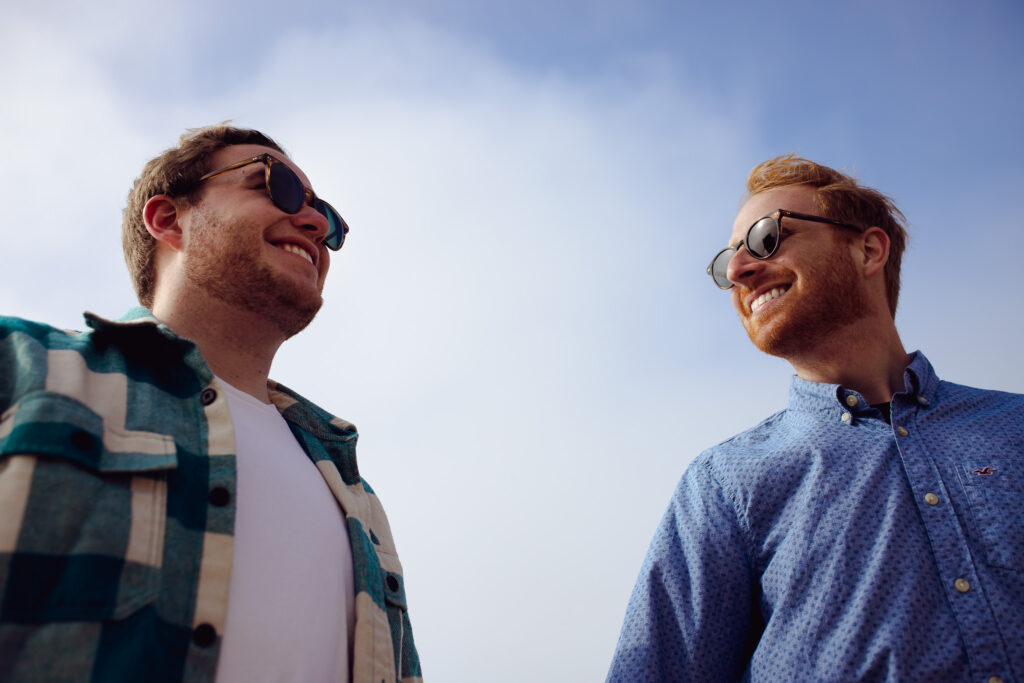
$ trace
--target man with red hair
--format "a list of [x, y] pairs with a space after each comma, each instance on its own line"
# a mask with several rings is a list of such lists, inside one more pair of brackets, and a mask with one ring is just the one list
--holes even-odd
[[793, 156], [782, 156], [756, 166], [747, 181], [750, 197], [739, 211], [728, 245], [707, 267], [715, 285], [727, 291], [750, 340], [764, 352], [786, 359], [794, 368], [787, 409], [700, 455], [688, 468], [655, 535], [635, 586], [609, 674], [608, 681], [990, 681], [1024, 680], [1024, 418], [1024, 396], [965, 387], [940, 380], [923, 353], [905, 351], [894, 322], [905, 237], [902, 216], [888, 197], [833, 169]]

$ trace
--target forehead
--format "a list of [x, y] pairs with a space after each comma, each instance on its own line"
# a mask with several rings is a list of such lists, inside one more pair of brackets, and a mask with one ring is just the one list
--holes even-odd
[[804, 185], [778, 188], [759, 193], [751, 197], [740, 209], [735, 220], [731, 237], [729, 244], [735, 244], [745, 237], [747, 231], [754, 222], [778, 209], [785, 209], [796, 212], [814, 215], [818, 213], [816, 198], [816, 189]]
[[[283, 153], [275, 149], [259, 145], [250, 145], [231, 145], [218, 150], [210, 156], [207, 166], [210, 171], [226, 167], [237, 162], [255, 157], [265, 153], [272, 155], [275, 159], [288, 165], [298, 176], [306, 187], [311, 187], [309, 180], [300, 168]], [[261, 173], [264, 166], [263, 164], [255, 164], [239, 170], [240, 173]]]

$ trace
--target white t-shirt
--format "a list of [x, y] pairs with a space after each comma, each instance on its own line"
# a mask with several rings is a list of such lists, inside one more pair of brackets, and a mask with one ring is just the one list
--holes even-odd
[[351, 551], [343, 512], [316, 467], [302, 449], [274, 405], [266, 404], [220, 380], [226, 392], [236, 435], [237, 479], [234, 549], [226, 620], [216, 676], [217, 683], [264, 681], [349, 681], [349, 655], [354, 627], [354, 589]]

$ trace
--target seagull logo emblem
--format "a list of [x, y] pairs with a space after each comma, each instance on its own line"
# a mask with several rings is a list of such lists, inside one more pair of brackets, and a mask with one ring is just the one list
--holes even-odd
[[996, 469], [990, 466], [985, 467], [980, 469], [976, 469], [971, 472], [977, 475], [987, 476], [993, 474]]

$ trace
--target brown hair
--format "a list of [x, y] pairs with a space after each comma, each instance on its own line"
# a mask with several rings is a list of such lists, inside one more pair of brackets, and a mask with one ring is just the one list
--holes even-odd
[[890, 313], [895, 317], [900, 285], [900, 269], [907, 238], [905, 218], [891, 198], [876, 190], [861, 185], [851, 176], [792, 154], [786, 154], [773, 158], [754, 167], [747, 180], [746, 187], [751, 196], [776, 188], [797, 185], [805, 185], [816, 189], [816, 204], [824, 216], [864, 228], [876, 226], [883, 230], [890, 238], [890, 250], [884, 272]]
[[179, 139], [177, 146], [168, 149], [146, 164], [130, 190], [123, 213], [122, 228], [122, 244], [125, 258], [139, 302], [148, 308], [152, 308], [156, 278], [154, 259], [156, 243], [146, 228], [143, 217], [143, 208], [151, 197], [162, 194], [180, 198], [191, 205], [199, 201], [199, 178], [211, 169], [207, 168], [209, 157], [222, 148], [233, 145], [251, 144], [268, 147], [285, 154], [284, 150], [273, 140], [259, 131], [232, 127], [224, 123], [215, 125], [187, 130]]

